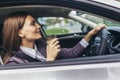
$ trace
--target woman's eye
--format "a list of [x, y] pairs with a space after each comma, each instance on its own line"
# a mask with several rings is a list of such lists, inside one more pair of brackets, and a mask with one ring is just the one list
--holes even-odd
[[34, 26], [36, 24], [33, 22], [30, 24]]
[[31, 25], [35, 26], [37, 23], [38, 25], [37, 21], [32, 21]]
[[35, 26], [35, 21], [32, 21], [31, 24], [33, 26]]

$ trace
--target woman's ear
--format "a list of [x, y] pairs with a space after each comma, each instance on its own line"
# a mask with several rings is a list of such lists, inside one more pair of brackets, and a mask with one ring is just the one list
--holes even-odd
[[24, 35], [22, 31], [20, 29], [18, 32], [18, 36], [20, 37], [24, 37]]

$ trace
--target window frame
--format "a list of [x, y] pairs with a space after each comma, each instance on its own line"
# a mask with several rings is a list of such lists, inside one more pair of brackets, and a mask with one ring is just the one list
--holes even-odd
[[[114, 11], [112, 7], [111, 9], [111, 6], [106, 7], [106, 5], [95, 3], [96, 2], [92, 3], [91, 2], [84, 0], [86, 1], [79, 1], [82, 2], [78, 4], [76, 0], [76, 2], [69, 1], [71, 2], [67, 1], [64, 1], [65, 0], [57, 2], [52, 2], [52, 0], [49, 4], [46, 2], [42, 1], [36, 2], [38, 1], [33, 2], [35, 1], [30, 1], [27, 3], [22, 4], [25, 1], [21, 2], [23, 1], [19, 2], [20, 1], [16, 2], [12, 2], [14, 3], [11, 2], [11, 5], [9, 3], [8, 8], [9, 7], [13, 6], [12, 7], [19, 5], [17, 6], [23, 6], [23, 7], [27, 5], [25, 4], [27, 4], [28, 7], [32, 5], [36, 5], [37, 6], [42, 5], [47, 6], [45, 5], [50, 6], [51, 4], [51, 6], [55, 5], [56, 6], [57, 4], [57, 7], [63, 7], [75, 9], [84, 11], [88, 12], [87, 11], [89, 12], [97, 15], [98, 13], [101, 16], [108, 17], [109, 19], [113, 19], [114, 21], [119, 22], [120, 18], [120, 10], [119, 12], [117, 8], [114, 8]], [[87, 58], [81, 58], [81, 59], [79, 58], [63, 60], [59, 61], [55, 61], [51, 62], [41, 63], [41, 64], [40, 66], [38, 62], [25, 64], [10, 65], [6, 65], [2, 66], [0, 64], [0, 70], [13, 69], [31, 68], [44, 67], [56, 66], [69, 65], [77, 65], [88, 64], [103, 63], [118, 62], [120, 62], [120, 59], [118, 55], [112, 55], [108, 56], [95, 56]], [[4, 5], [0, 5], [3, 6], [1, 7], [0, 11], [2, 8], [3, 7], [4, 10], [6, 6], [4, 6], [8, 4], [7, 1]], [[114, 14], [114, 15], [118, 15], [117, 17], [112, 16], [110, 16]], [[109, 15], [106, 13], [110, 12]], [[64, 4], [63, 6], [63, 1], [64, 3]], [[64, 2], [69, 2], [67, 3]], [[84, 3], [85, 5], [82, 4]], [[103, 12], [105, 13], [100, 13]], [[49, 0], [48, 1], [49, 3]]]

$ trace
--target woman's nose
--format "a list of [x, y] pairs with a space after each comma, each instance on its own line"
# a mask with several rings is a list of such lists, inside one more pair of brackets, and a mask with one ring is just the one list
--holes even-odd
[[41, 27], [38, 23], [37, 25], [37, 29], [41, 28]]

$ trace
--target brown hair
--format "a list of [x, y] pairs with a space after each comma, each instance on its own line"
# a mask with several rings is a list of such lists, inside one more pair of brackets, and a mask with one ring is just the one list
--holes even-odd
[[[3, 45], [7, 50], [14, 51], [18, 51], [19, 47], [21, 43], [21, 40], [19, 36], [18, 35], [18, 30], [22, 28], [25, 22], [26, 17], [31, 14], [27, 13], [28, 12], [14, 12], [10, 14], [9, 14], [5, 19], [3, 27], [3, 36], [2, 34], [3, 38]], [[5, 53], [4, 55], [3, 62], [6, 63], [12, 55], [11, 53]]]

